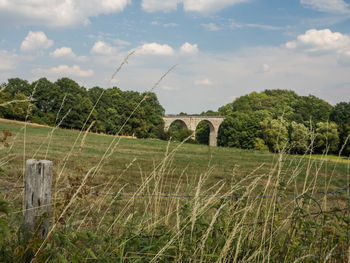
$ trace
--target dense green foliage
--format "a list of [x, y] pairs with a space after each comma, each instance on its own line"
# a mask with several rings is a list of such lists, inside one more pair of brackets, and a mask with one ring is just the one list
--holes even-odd
[[204, 121], [201, 121], [197, 126], [196, 131], [195, 138], [198, 143], [201, 144], [209, 145], [209, 138], [210, 128], [208, 123]]
[[343, 153], [346, 155], [350, 155], [350, 137], [349, 139], [350, 131], [350, 102], [341, 102], [337, 104], [336, 104], [333, 109], [330, 116], [331, 121], [333, 121], [338, 125], [339, 137], [339, 143], [340, 147], [343, 147]]
[[289, 122], [294, 121], [299, 123], [308, 124], [310, 120], [314, 123], [327, 121], [332, 110], [332, 106], [323, 100], [311, 95], [307, 96], [299, 96], [294, 91], [286, 90], [265, 90], [264, 92], [256, 93], [258, 92], [253, 92], [247, 95], [239, 97], [233, 102], [218, 109], [224, 115], [228, 115], [234, 112], [241, 112], [249, 114], [256, 111], [265, 110], [269, 112], [274, 119], [282, 117]]
[[94, 120], [95, 122], [91, 130], [97, 132], [101, 132], [109, 134], [115, 134], [118, 132], [123, 135], [132, 135], [143, 138], [152, 137], [157, 137], [162, 138], [163, 134], [163, 120], [164, 110], [158, 101], [157, 96], [153, 93], [142, 93], [130, 91], [123, 91], [116, 87], [105, 89], [97, 87], [88, 90], [69, 78], [62, 78], [53, 83], [45, 78], [43, 78], [30, 84], [26, 81], [17, 78], [15, 79], [9, 79], [0, 93], [0, 103], [9, 102], [15, 100], [29, 100], [26, 102], [13, 103], [0, 108], [0, 117], [18, 120], [27, 120], [41, 124], [52, 125], [56, 125], [61, 122], [60, 126], [65, 128], [80, 129], [84, 127], [86, 121], [85, 130]]
[[290, 125], [290, 141], [291, 151], [297, 153], [301, 154], [305, 152], [308, 148], [308, 143], [310, 140], [310, 136], [308, 128], [306, 127], [301, 123], [297, 123], [293, 121], [292, 121]]
[[219, 108], [219, 114], [224, 115], [226, 118], [220, 128], [218, 138], [219, 145], [249, 149], [263, 150], [267, 148], [273, 152], [283, 149], [289, 150], [292, 153], [297, 153], [301, 154], [308, 150], [318, 153], [322, 153], [326, 151], [332, 153], [339, 153], [343, 147], [342, 153], [346, 155], [350, 154], [350, 143], [345, 139], [349, 136], [350, 128], [350, 103], [342, 102], [333, 107], [323, 100], [311, 95], [307, 96], [299, 96], [295, 92], [287, 90], [266, 90], [260, 93], [254, 92], [247, 95], [240, 97], [233, 102]]
[[187, 142], [195, 142], [191, 139], [189, 139], [187, 138], [190, 137], [193, 132], [185, 127], [187, 126], [181, 121], [179, 120], [175, 121], [174, 121], [169, 128], [167, 135], [168, 138], [174, 141], [179, 141], [179, 142], [183, 141], [187, 139]]
[[218, 137], [219, 145], [224, 146], [234, 147], [246, 149], [250, 149], [254, 148], [255, 138], [259, 137], [260, 133], [261, 133], [259, 129], [261, 123], [264, 119], [269, 117], [268, 112], [264, 111], [258, 111], [251, 114], [246, 113], [242, 112], [232, 112], [231, 114], [227, 115], [224, 121], [221, 125], [219, 131]]

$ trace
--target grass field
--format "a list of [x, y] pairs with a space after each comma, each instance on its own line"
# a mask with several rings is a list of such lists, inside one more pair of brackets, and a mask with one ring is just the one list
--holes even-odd
[[[208, 171], [209, 166], [212, 170], [207, 183], [208, 187], [221, 180], [228, 184], [232, 183], [235, 179], [244, 177], [253, 171], [262, 174], [268, 173], [275, 164], [278, 156], [270, 153], [230, 148], [212, 147], [190, 144], [182, 144], [178, 149], [179, 143], [148, 139], [140, 139], [118, 138], [90, 133], [86, 137], [82, 148], [81, 144], [84, 134], [81, 135], [73, 150], [73, 145], [80, 132], [61, 129], [56, 129], [51, 136], [52, 128], [28, 124], [24, 128], [24, 123], [1, 120], [0, 125], [0, 130], [7, 129], [14, 135], [7, 140], [11, 147], [2, 149], [3, 156], [7, 159], [5, 168], [7, 176], [1, 178], [2, 185], [18, 183], [23, 174], [23, 160], [32, 158], [53, 160], [56, 174], [62, 169], [62, 163], [68, 153], [72, 152], [64, 171], [65, 176], [82, 176], [93, 166], [98, 163], [114, 138], [118, 143], [112, 155], [106, 160], [97, 180], [96, 185], [110, 176], [116, 176], [132, 162], [131, 166], [118, 181], [118, 187], [128, 184], [124, 190], [126, 192], [134, 192], [142, 182], [140, 180], [140, 171], [145, 174], [150, 173], [163, 159], [166, 153], [169, 153], [176, 149], [171, 159], [171, 167], [172, 173], [165, 184], [167, 185], [177, 181], [180, 175], [183, 174], [184, 184], [191, 180]], [[331, 190], [346, 186], [350, 160], [336, 156], [308, 155], [304, 156], [284, 155], [282, 162], [283, 173], [292, 175], [297, 173], [297, 179], [303, 183], [306, 175], [320, 169], [318, 183], [321, 188], [327, 178], [332, 177]], [[24, 133], [26, 144], [24, 152]]]
[[[114, 257], [126, 262], [172, 261], [193, 262], [273, 261], [278, 262], [280, 253], [286, 261], [317, 253], [324, 255], [330, 252], [344, 250], [345, 243], [335, 240], [345, 229], [340, 223], [333, 229], [334, 243], [320, 246], [317, 240], [300, 244], [310, 236], [301, 236], [291, 248], [286, 242], [287, 236], [291, 239], [299, 237], [287, 222], [276, 220], [276, 216], [287, 218], [301, 209], [295, 198], [286, 198], [282, 200], [280, 196], [336, 191], [349, 185], [350, 160], [326, 156], [302, 156], [261, 152], [145, 139], [131, 139], [66, 130], [1, 120], [0, 130], [7, 129], [13, 134], [6, 141], [10, 147], [1, 147], [1, 169], [0, 186], [23, 186], [24, 161], [31, 158], [52, 160], [54, 164], [55, 187], [57, 191], [53, 199], [54, 211], [51, 221], [58, 223], [55, 232], [59, 235], [69, 229], [76, 231], [89, 231], [103, 237], [102, 233], [112, 233], [117, 238], [125, 240], [107, 243], [114, 248], [96, 248], [93, 244], [86, 245], [93, 253], [84, 251], [78, 261], [83, 263], [95, 255], [99, 259]], [[316, 235], [311, 225], [309, 235], [314, 239], [327, 225], [328, 220], [310, 216], [317, 212], [348, 207], [347, 193], [329, 196], [321, 195], [314, 198], [302, 196], [304, 208], [301, 219], [306, 215], [315, 222], [322, 224]], [[1, 191], [1, 197], [12, 202], [14, 213], [11, 222], [20, 222], [21, 218], [23, 191]], [[151, 195], [143, 198], [113, 198], [105, 193]], [[77, 256], [66, 248], [59, 252], [68, 262]], [[237, 194], [245, 198], [222, 201], [222, 196]], [[155, 239], [160, 232], [167, 237], [157, 246]], [[195, 198], [163, 198], [159, 195], [191, 196]], [[74, 195], [81, 184], [83, 188], [78, 197]], [[138, 243], [129, 240], [130, 234], [135, 235]], [[144, 240], [144, 231], [153, 241], [149, 244], [149, 239]], [[42, 256], [53, 253], [49, 247]], [[263, 195], [270, 198], [249, 198]], [[257, 228], [261, 220], [267, 223]], [[297, 243], [304, 247], [299, 252]], [[219, 233], [223, 239], [213, 237]], [[51, 241], [51, 247], [59, 241]], [[107, 256], [101, 251], [109, 251]], [[69, 205], [69, 210], [63, 211]], [[253, 230], [249, 225], [254, 224]]]

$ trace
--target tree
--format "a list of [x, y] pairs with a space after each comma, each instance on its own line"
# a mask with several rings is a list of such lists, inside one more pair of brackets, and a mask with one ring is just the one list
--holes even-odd
[[8, 102], [11, 102], [9, 101], [13, 100], [13, 96], [8, 92], [2, 91], [0, 91], [0, 104], [4, 104], [4, 106], [0, 106], [0, 117], [5, 118], [12, 119], [12, 117], [10, 117], [12, 113], [9, 107], [5, 105], [7, 101]]
[[258, 130], [257, 127], [258, 125], [251, 116], [245, 113], [235, 112], [235, 113], [228, 115], [220, 126], [219, 130], [218, 139], [218, 145], [223, 146], [234, 147], [246, 149], [254, 149], [254, 141], [258, 134]]
[[129, 91], [123, 91], [116, 87], [111, 88], [104, 90], [98, 87], [94, 87], [88, 91], [90, 99], [95, 103], [100, 96], [102, 92], [104, 92], [96, 108], [97, 121], [94, 130], [114, 134], [120, 130], [125, 122], [125, 124], [120, 134], [129, 135], [134, 135], [141, 138], [154, 137], [168, 138], [164, 132], [160, 132], [161, 128], [164, 128], [164, 122], [162, 118], [165, 112], [163, 108], [160, 104], [155, 94], [149, 92], [140, 94], [139, 92]]
[[306, 151], [310, 142], [310, 132], [307, 127], [306, 128], [303, 124], [292, 121], [291, 125], [290, 126], [290, 144], [291, 150], [293, 153], [297, 153], [302, 154]]
[[287, 123], [281, 117], [279, 120], [275, 119], [271, 119], [269, 118], [264, 120], [264, 121], [260, 123], [262, 132], [262, 136], [264, 141], [268, 147], [270, 151], [274, 152], [279, 151], [286, 148], [288, 145], [288, 136]]
[[62, 97], [66, 94], [66, 98], [60, 114], [60, 118], [64, 116], [70, 111], [68, 116], [64, 120], [62, 123], [62, 126], [67, 128], [80, 129], [82, 128], [86, 120], [88, 125], [96, 116], [94, 111], [93, 115], [87, 120], [90, 113], [93, 107], [92, 101], [91, 101], [85, 88], [79, 86], [79, 84], [72, 80], [68, 78], [62, 78], [54, 82], [58, 87]]
[[193, 132], [194, 131], [189, 130], [182, 121], [178, 120], [176, 121], [174, 121], [169, 128], [169, 135], [172, 140], [178, 141], [182, 141], [189, 137]]
[[143, 115], [139, 117], [145, 120], [147, 128], [146, 136], [144, 137], [156, 137], [157, 131], [157, 130], [159, 126], [164, 127], [164, 122], [162, 118], [163, 115], [164, 117], [165, 112], [164, 108], [161, 106], [155, 93], [152, 93], [149, 92], [141, 94], [141, 97], [147, 95], [147, 99], [141, 104], [141, 108], [143, 109]]
[[270, 117], [270, 113], [265, 110], [260, 110], [253, 112], [248, 113], [235, 112], [227, 115], [224, 121], [220, 126], [218, 133], [218, 145], [223, 146], [237, 147], [247, 149], [254, 149], [256, 144], [256, 138], [260, 137], [261, 135], [260, 123], [265, 119]]
[[36, 91], [32, 94], [34, 101], [33, 103], [35, 106], [30, 117], [31, 121], [42, 124], [53, 125], [55, 124], [55, 122], [59, 108], [62, 102], [64, 94], [61, 93], [59, 87], [45, 78], [42, 78], [36, 81], [31, 84], [31, 89]]
[[236, 99], [233, 102], [219, 108], [219, 112], [223, 115], [228, 115], [234, 112], [242, 112], [250, 114], [250, 113], [262, 110], [268, 111], [273, 119], [276, 119], [282, 117], [289, 122], [293, 121], [306, 124], [311, 119], [314, 124], [321, 121], [327, 121], [331, 110], [332, 106], [323, 100], [311, 95], [307, 96], [299, 96], [294, 91], [277, 89], [275, 90], [266, 90], [260, 93], [254, 92]]
[[339, 152], [343, 147], [343, 151], [342, 154], [346, 155], [350, 155], [350, 138], [347, 137], [350, 135], [350, 102], [341, 102], [337, 104], [336, 104], [333, 109], [330, 115], [330, 120], [335, 122], [338, 126], [339, 136]]
[[[164, 131], [164, 122], [162, 118], [165, 112], [154, 93], [141, 93], [133, 91], [123, 91], [116, 87], [105, 89], [98, 87], [94, 87], [88, 91], [73, 80], [68, 78], [62, 78], [53, 83], [45, 78], [42, 78], [30, 84], [26, 81], [19, 79], [9, 79], [8, 83], [4, 83], [4, 90], [0, 91], [0, 102], [11, 101], [15, 99], [20, 100], [25, 100], [33, 95], [32, 111], [29, 117], [31, 121], [43, 124], [54, 125], [65, 116], [61, 124], [62, 127], [67, 128], [82, 129], [86, 121], [85, 129], [94, 119], [96, 122], [92, 129], [94, 132], [102, 132], [114, 134], [121, 131], [121, 134], [132, 135], [143, 138], [150, 137], [156, 137], [167, 138], [167, 134]], [[12, 119], [24, 120], [27, 114], [29, 102], [20, 102], [22, 103], [9, 104], [5, 107], [0, 108], [0, 116]]]
[[229, 115], [233, 113], [233, 111], [232, 104], [234, 103], [229, 103], [225, 105], [220, 107], [218, 110], [219, 115], [221, 115], [225, 116]]
[[20, 79], [21, 78], [10, 78], [12, 79], [8, 79], [8, 83], [4, 85], [5, 87], [4, 91], [9, 93], [13, 96], [20, 93], [24, 95], [25, 97], [29, 98], [32, 93], [32, 88], [28, 81]]
[[[219, 113], [227, 117], [219, 131], [219, 144], [223, 146], [234, 145], [234, 147], [246, 148], [264, 148], [265, 143], [269, 147], [270, 151], [275, 151], [288, 145], [289, 140], [291, 140], [292, 151], [302, 153], [305, 149], [306, 140], [301, 139], [306, 136], [306, 126], [312, 125], [312, 127], [316, 127], [316, 122], [324, 122], [328, 120], [332, 106], [323, 100], [311, 95], [307, 96], [299, 96], [294, 91], [288, 90], [277, 89], [275, 90], [266, 90], [262, 92], [253, 92], [247, 95], [239, 97], [232, 102], [219, 108]], [[251, 119], [252, 125], [245, 125], [243, 119], [238, 117], [237, 113], [243, 113], [248, 115]], [[243, 144], [239, 138], [244, 138], [246, 135], [246, 139]], [[291, 122], [295, 122], [290, 126], [287, 124]], [[287, 132], [287, 127], [289, 127], [289, 135]], [[260, 137], [263, 141], [256, 139]], [[279, 121], [283, 117], [283, 122]], [[348, 132], [343, 133], [348, 135]], [[231, 118], [238, 118], [237, 120]], [[245, 142], [246, 146], [243, 146]]]
[[209, 140], [210, 130], [209, 125], [206, 121], [202, 121], [197, 125], [195, 137], [196, 141], [200, 144], [209, 145]]
[[290, 120], [293, 116], [294, 112], [293, 103], [298, 99], [298, 95], [294, 92], [289, 90], [266, 90], [262, 93], [253, 92], [245, 96], [243, 96], [237, 99], [232, 103], [232, 107], [233, 111], [238, 111], [248, 113], [262, 110], [266, 110], [270, 112], [273, 118], [278, 118], [283, 115], [285, 120]]
[[[30, 109], [30, 102], [25, 101], [27, 100], [27, 99], [24, 94], [20, 93], [16, 94], [15, 96], [11, 96], [9, 93], [5, 92], [0, 92], [0, 103], [5, 105], [0, 107], [0, 115], [4, 118], [17, 120], [24, 121]], [[18, 101], [14, 103], [5, 104], [7, 103], [5, 102], [10, 102], [13, 101]]]
[[269, 151], [269, 149], [265, 143], [263, 139], [259, 138], [255, 138], [254, 145], [254, 150], [261, 151]]
[[338, 128], [337, 124], [334, 122], [318, 122], [316, 126], [316, 135], [315, 140], [316, 152], [322, 153], [323, 152], [327, 152], [336, 153], [338, 149], [339, 141], [339, 136], [337, 128]]
[[330, 113], [331, 113], [332, 107], [331, 105], [323, 100], [312, 95], [308, 95], [310, 96], [303, 96], [295, 103], [294, 107], [297, 117], [296, 116], [295, 121], [302, 122], [306, 123], [305, 124], [311, 120], [314, 125], [319, 122], [324, 122], [328, 121]]
[[217, 116], [221, 115], [220, 112], [217, 112], [212, 110], [208, 110], [208, 111], [203, 112], [200, 114], [198, 115], [203, 116]]

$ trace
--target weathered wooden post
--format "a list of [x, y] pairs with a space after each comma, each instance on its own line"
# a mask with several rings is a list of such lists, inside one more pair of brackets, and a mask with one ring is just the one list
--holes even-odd
[[38, 161], [34, 159], [30, 159], [26, 161], [25, 182], [24, 209], [24, 216], [25, 238], [27, 242], [31, 232], [36, 234], [35, 235], [41, 238], [45, 238], [47, 236], [49, 229], [49, 213], [51, 209], [51, 194], [53, 175], [53, 162], [46, 160], [42, 160]]

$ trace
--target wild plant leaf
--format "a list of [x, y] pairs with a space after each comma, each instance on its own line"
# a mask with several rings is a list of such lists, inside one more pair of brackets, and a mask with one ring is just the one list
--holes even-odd
[[93, 259], [97, 259], [97, 257], [93, 251], [89, 248], [85, 248], [85, 249], [88, 253]]
[[65, 255], [64, 257], [61, 253], [57, 253], [57, 257], [59, 258], [60, 262], [65, 263], [70, 263], [66, 260]]

